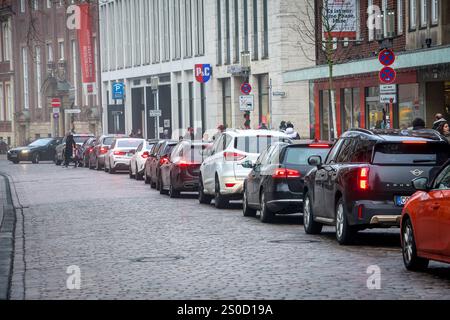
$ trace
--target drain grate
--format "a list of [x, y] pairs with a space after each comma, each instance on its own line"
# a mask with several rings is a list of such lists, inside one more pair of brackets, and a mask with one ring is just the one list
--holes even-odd
[[295, 239], [283, 239], [279, 240], [274, 240], [268, 241], [269, 243], [284, 244], [298, 244], [307, 243], [305, 244], [314, 243], [319, 243], [322, 241], [318, 240], [313, 240]]
[[143, 263], [162, 262], [170, 262], [184, 259], [184, 257], [180, 256], [156, 256], [152, 257], [142, 257], [131, 259], [130, 260], [131, 262], [136, 263]]

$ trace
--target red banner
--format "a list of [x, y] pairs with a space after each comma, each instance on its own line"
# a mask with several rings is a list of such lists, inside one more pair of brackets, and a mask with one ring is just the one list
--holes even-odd
[[90, 10], [90, 5], [87, 3], [83, 3], [79, 5], [80, 11], [80, 29], [78, 29], [78, 35], [80, 58], [82, 74], [82, 83], [95, 83], [96, 81], [95, 68], [94, 49], [92, 37], [91, 19]]

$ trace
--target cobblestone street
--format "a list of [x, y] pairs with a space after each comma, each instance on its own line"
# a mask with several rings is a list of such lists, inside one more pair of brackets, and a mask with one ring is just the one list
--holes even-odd
[[[262, 224], [257, 218], [243, 218], [240, 202], [233, 203], [233, 209], [217, 210], [213, 206], [199, 205], [195, 194], [172, 200], [141, 182], [130, 180], [126, 174], [111, 175], [82, 168], [62, 168], [50, 163], [13, 165], [5, 160], [0, 160], [0, 171], [10, 177], [15, 206], [24, 208], [16, 211], [17, 217], [14, 264], [11, 294], [11, 299], [344, 299], [450, 299], [450, 269], [448, 265], [432, 262], [428, 271], [424, 273], [407, 272], [403, 266], [398, 229], [361, 232], [354, 246], [339, 246], [335, 241], [333, 228], [328, 228], [319, 236], [305, 235], [299, 216], [281, 216], [272, 224]], [[66, 282], [70, 274], [66, 273], [69, 266], [79, 266], [81, 273], [81, 289], [68, 290]], [[381, 288], [376, 290], [367, 289], [368, 267], [379, 266], [381, 273]]]

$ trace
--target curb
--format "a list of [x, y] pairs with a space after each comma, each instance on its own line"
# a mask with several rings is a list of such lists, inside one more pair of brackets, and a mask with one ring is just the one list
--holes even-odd
[[0, 205], [0, 220], [1, 218], [0, 227], [0, 300], [8, 300], [10, 297], [10, 289], [13, 269], [14, 247], [16, 216], [11, 194], [9, 179], [7, 177], [0, 173], [0, 199], [2, 203]]

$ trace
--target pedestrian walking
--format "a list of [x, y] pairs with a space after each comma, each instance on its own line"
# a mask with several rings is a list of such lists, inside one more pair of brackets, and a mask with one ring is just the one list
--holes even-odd
[[447, 121], [440, 112], [435, 115], [435, 121], [432, 128], [433, 129], [437, 131], [439, 131], [438, 130], [442, 123], [447, 122]]
[[416, 130], [421, 130], [426, 128], [426, 126], [425, 121], [421, 118], [415, 118], [412, 123], [413, 128], [414, 132]]
[[296, 140], [300, 140], [300, 136], [298, 132], [295, 129], [293, 124], [289, 121], [286, 123], [286, 127], [285, 134], [289, 136], [291, 139]]
[[285, 132], [286, 128], [287, 130], [286, 120], [285, 122], [284, 120], [280, 122], [279, 130], [282, 132]]
[[64, 154], [64, 167], [67, 168], [68, 168], [73, 156], [73, 150], [76, 145], [74, 138], [71, 132], [67, 134], [65, 149]]

